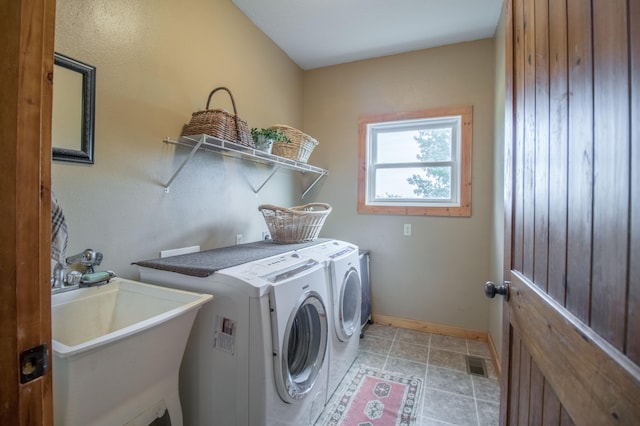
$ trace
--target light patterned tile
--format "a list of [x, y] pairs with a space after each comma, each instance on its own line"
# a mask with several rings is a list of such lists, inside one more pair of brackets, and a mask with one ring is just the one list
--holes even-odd
[[475, 402], [473, 398], [441, 391], [429, 388], [425, 388], [425, 393], [423, 409], [423, 417], [446, 422], [461, 426], [472, 425], [477, 425], [477, 415]]
[[367, 326], [364, 331], [364, 334], [383, 338], [392, 339], [395, 337], [398, 328], [390, 326], [373, 323]]
[[429, 366], [427, 373], [427, 378], [425, 382], [425, 386], [431, 388], [450, 392], [471, 397], [474, 397], [474, 391], [471, 376], [465, 372], [444, 368]]
[[493, 358], [487, 342], [480, 341], [474, 340], [467, 340], [468, 353], [471, 355], [477, 356], [485, 358]]
[[397, 341], [402, 341], [414, 344], [419, 345], [427, 346], [429, 343], [430, 333], [414, 330], [402, 329], [398, 329], [394, 339]]
[[359, 366], [359, 365], [371, 367], [379, 369], [383, 369], [387, 356], [370, 352], [367, 352], [360, 350], [359, 354], [354, 362], [354, 366], [352, 368]]
[[500, 387], [498, 381], [494, 379], [487, 378], [476, 376], [472, 376], [475, 393], [476, 398], [491, 402], [495, 402], [500, 400]]
[[386, 356], [392, 346], [393, 340], [389, 339], [382, 338], [369, 335], [365, 335], [361, 340], [359, 350], [363, 351], [380, 354]]
[[466, 339], [463, 339], [454, 337], [435, 334], [432, 334], [430, 344], [431, 348], [432, 347], [438, 348], [450, 351], [459, 352], [467, 355], [467, 343]]
[[498, 379], [497, 373], [495, 368], [493, 359], [485, 359], [485, 364], [486, 368], [487, 376], [492, 379]]
[[429, 351], [429, 366], [434, 365], [439, 367], [443, 367], [453, 369], [464, 372], [468, 371], [467, 370], [466, 361], [465, 357], [462, 353], [449, 351], [431, 347]]
[[494, 426], [499, 424], [499, 413], [500, 409], [499, 404], [490, 402], [477, 400], [477, 406], [480, 426]]
[[415, 426], [452, 426], [452, 423], [443, 422], [438, 420], [432, 419], [425, 417], [421, 417], [417, 421]]
[[427, 369], [426, 363], [421, 363], [393, 357], [389, 356], [384, 367], [385, 371], [395, 372], [420, 378], [424, 379]]
[[[424, 378], [422, 407], [415, 426], [432, 426], [497, 425], [499, 417], [499, 399], [500, 391], [496, 373], [487, 343], [473, 340], [468, 340], [387, 326], [373, 323], [367, 326], [364, 331], [364, 336], [360, 341], [360, 349], [357, 358], [350, 371], [363, 365], [383, 370]], [[481, 377], [467, 374], [465, 354], [484, 357], [489, 378]], [[317, 425], [323, 425], [319, 420]]]
[[416, 345], [410, 343], [398, 341], [394, 341], [390, 351], [389, 350], [389, 355], [395, 357], [413, 361], [421, 362], [426, 364], [428, 361], [429, 352], [428, 347], [424, 346]]

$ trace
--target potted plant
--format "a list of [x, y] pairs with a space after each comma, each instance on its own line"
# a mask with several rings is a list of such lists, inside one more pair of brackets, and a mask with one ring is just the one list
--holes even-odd
[[273, 142], [291, 142], [290, 138], [285, 135], [281, 130], [272, 129], [268, 128], [251, 128], [251, 134], [257, 149], [267, 153], [271, 153]]

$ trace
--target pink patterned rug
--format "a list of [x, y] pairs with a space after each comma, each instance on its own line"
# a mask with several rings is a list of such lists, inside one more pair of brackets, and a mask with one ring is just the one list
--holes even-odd
[[422, 379], [383, 371], [363, 366], [346, 376], [342, 384], [336, 392], [340, 394], [332, 396], [328, 409], [322, 419], [322, 424], [326, 426], [408, 426], [414, 424], [418, 411], [419, 403], [421, 399]]

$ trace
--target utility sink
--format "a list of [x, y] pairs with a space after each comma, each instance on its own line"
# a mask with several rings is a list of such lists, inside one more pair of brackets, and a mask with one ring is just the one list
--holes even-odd
[[170, 418], [170, 425], [182, 425], [182, 415], [178, 393], [178, 372], [188, 337], [197, 313], [202, 305], [212, 299], [212, 295], [200, 294], [117, 278], [106, 285], [79, 289], [52, 295], [53, 378], [54, 382], [54, 416], [56, 425], [149, 425], [157, 418]]

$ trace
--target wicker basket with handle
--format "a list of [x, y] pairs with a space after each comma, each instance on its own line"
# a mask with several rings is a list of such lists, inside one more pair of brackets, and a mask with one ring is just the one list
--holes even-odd
[[318, 144], [317, 140], [301, 131], [292, 127], [284, 125], [272, 125], [270, 129], [278, 130], [285, 134], [292, 142], [276, 142], [273, 144], [272, 153], [276, 155], [296, 161], [306, 163], [313, 150]]
[[268, 204], [260, 205], [258, 208], [262, 213], [269, 229], [273, 241], [277, 243], [298, 243], [316, 240], [327, 216], [328, 216], [332, 209], [329, 204], [321, 203], [310, 203], [305, 205], [286, 208]]
[[[193, 113], [190, 121], [185, 127], [182, 136], [205, 134], [221, 139], [254, 148], [254, 143], [247, 122], [238, 116], [235, 101], [232, 94], [228, 88], [224, 87], [219, 87], [211, 91], [208, 97], [206, 106], [206, 110]], [[210, 104], [213, 94], [219, 91], [226, 91], [231, 99], [233, 110], [232, 114], [223, 109], [209, 109]]]

